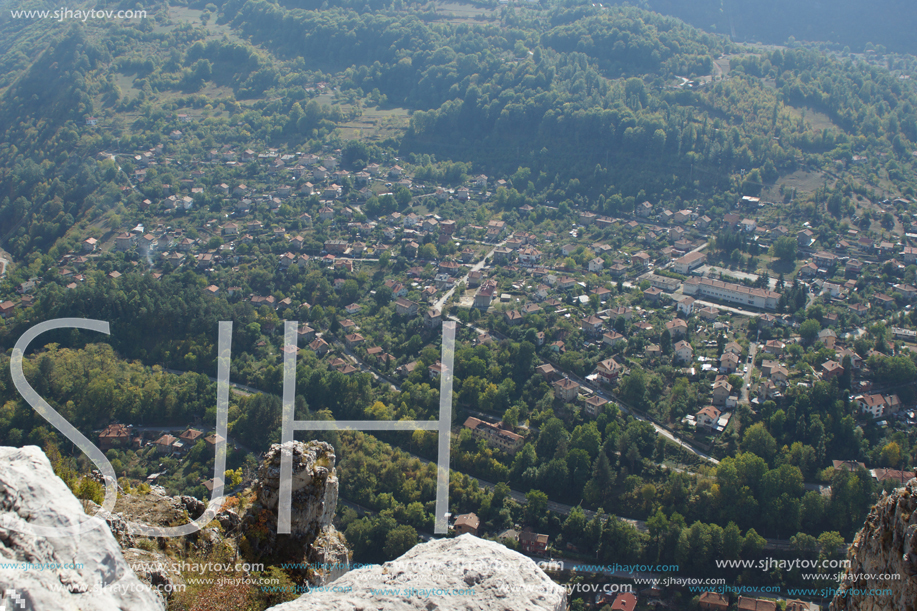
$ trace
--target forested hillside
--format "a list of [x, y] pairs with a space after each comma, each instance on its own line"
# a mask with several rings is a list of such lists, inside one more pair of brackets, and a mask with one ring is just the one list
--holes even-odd
[[793, 1], [781, 0], [763, 2], [759, 0], [701, 0], [686, 2], [675, 0], [646, 0], [642, 4], [652, 10], [681, 18], [697, 27], [731, 36], [738, 41], [756, 41], [782, 45], [790, 36], [800, 40], [829, 41], [858, 53], [863, 51], [866, 45], [881, 45], [895, 52], [910, 53], [917, 51], [912, 34], [917, 22], [911, 6], [905, 0], [838, 0], [831, 2], [812, 0]]
[[[297, 142], [310, 147], [373, 104], [413, 113], [404, 136], [378, 143], [386, 151], [468, 162], [478, 171], [509, 176], [526, 169], [512, 185], [530, 201], [568, 199], [609, 214], [627, 208], [638, 195], [697, 201], [730, 192], [753, 194], [780, 176], [800, 168], [824, 167], [857, 154], [882, 154], [873, 188], [888, 188], [886, 180], [906, 195], [913, 189], [909, 172], [917, 129], [917, 108], [911, 84], [874, 65], [834, 59], [809, 49], [763, 51], [738, 46], [665, 17], [631, 8], [504, 9], [479, 23], [455, 23], [440, 13], [342, 6], [313, 11], [254, 0], [234, 0], [215, 13], [215, 19], [243, 37], [215, 36], [216, 27], [173, 23], [163, 9], [137, 26], [65, 24], [47, 33], [56, 37], [4, 92], [0, 216], [4, 246], [18, 256], [37, 249], [48, 253], [73, 223], [134, 202], [123, 174], [94, 160], [97, 153], [167, 143], [169, 108], [200, 108], [207, 115], [183, 141], [172, 144], [172, 155], [187, 160], [214, 146], [255, 139], [271, 146]], [[316, 82], [331, 81], [341, 92], [340, 104], [317, 101]], [[832, 126], [814, 129], [797, 109], [825, 112]], [[104, 130], [87, 130], [82, 121], [93, 113], [109, 116]], [[142, 197], [158, 196], [154, 185], [170, 181], [166, 168], [143, 189]], [[728, 56], [729, 74], [714, 60]]]

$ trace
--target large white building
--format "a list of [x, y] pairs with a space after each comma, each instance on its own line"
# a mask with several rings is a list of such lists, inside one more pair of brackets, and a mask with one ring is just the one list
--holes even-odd
[[695, 269], [701, 266], [705, 263], [706, 258], [704, 254], [699, 252], [692, 252], [674, 261], [672, 266], [673, 270], [677, 273], [686, 275]]
[[683, 294], [699, 297], [708, 297], [744, 306], [751, 306], [763, 309], [775, 310], [782, 294], [769, 290], [756, 288], [704, 278], [690, 278], [683, 283]]

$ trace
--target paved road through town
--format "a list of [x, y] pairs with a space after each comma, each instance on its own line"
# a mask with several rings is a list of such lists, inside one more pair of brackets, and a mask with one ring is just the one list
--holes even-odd
[[459, 280], [439, 299], [433, 304], [433, 308], [441, 311], [446, 302], [454, 293], [456, 287], [460, 284], [467, 286], [468, 275], [473, 271], [480, 271], [484, 266], [487, 258], [492, 257], [496, 249], [504, 245], [505, 244], [505, 240], [499, 243], [494, 245], [492, 249], [483, 257], [469, 268], [468, 272]]

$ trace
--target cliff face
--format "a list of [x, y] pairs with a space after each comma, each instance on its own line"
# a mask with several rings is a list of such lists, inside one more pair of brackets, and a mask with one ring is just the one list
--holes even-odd
[[76, 536], [50, 537], [35, 533], [33, 526], [58, 528], [62, 530], [86, 518], [83, 508], [63, 481], [56, 476], [47, 458], [38, 447], [30, 446], [22, 448], [0, 447], [0, 560], [4, 563], [20, 563], [20, 567], [0, 569], [0, 594], [11, 601], [1, 607], [39, 611], [80, 611], [158, 610], [165, 609], [162, 598], [140, 582], [123, 557], [118, 543], [109, 529], [102, 525]]
[[440, 539], [416, 546], [392, 562], [353, 570], [330, 584], [306, 594], [294, 601], [272, 607], [269, 611], [311, 611], [317, 609], [325, 611], [464, 611], [471, 609], [494, 611], [562, 611], [567, 607], [565, 589], [556, 584], [530, 559], [495, 542], [487, 541], [467, 534], [453, 539]]
[[[845, 573], [845, 579], [830, 606], [830, 611], [917, 611], [917, 479], [911, 479], [905, 487], [897, 489], [893, 494], [884, 496], [873, 508], [867, 518], [864, 527], [857, 535], [848, 551], [847, 559], [852, 563]], [[892, 574], [900, 575], [900, 580], [864, 579], [863, 574], [874, 575]], [[875, 592], [889, 590], [889, 594]]]

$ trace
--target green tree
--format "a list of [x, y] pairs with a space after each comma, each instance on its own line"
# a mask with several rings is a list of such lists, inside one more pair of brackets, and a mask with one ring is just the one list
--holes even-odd
[[593, 467], [592, 477], [587, 483], [583, 493], [584, 500], [594, 506], [604, 506], [610, 498], [611, 489], [614, 482], [614, 474], [607, 456], [605, 452], [600, 452]]
[[753, 558], [758, 556], [763, 550], [766, 544], [766, 539], [757, 534], [756, 530], [752, 528], [747, 531], [743, 541], [743, 558]]
[[671, 353], [672, 347], [672, 339], [671, 334], [668, 329], [664, 329], [660, 336], [660, 349], [662, 353], [667, 355]]
[[592, 462], [587, 451], [577, 448], [569, 451], [566, 458], [567, 469], [570, 479], [570, 489], [574, 497], [579, 497], [590, 477], [592, 469]]
[[794, 237], [788, 236], [782, 236], [775, 241], [771, 248], [771, 255], [777, 258], [786, 265], [790, 265], [795, 262], [797, 254], [797, 241]]
[[398, 525], [385, 536], [384, 553], [386, 557], [393, 559], [402, 555], [416, 545], [418, 540], [418, 536], [416, 530], [412, 527], [408, 525]]
[[844, 538], [837, 531], [825, 531], [819, 535], [817, 542], [819, 550], [821, 553], [828, 557], [837, 556], [841, 547], [844, 543]]
[[763, 423], [760, 422], [753, 425], [746, 430], [741, 445], [743, 451], [747, 452], [751, 452], [769, 462], [773, 457], [776, 451], [776, 441], [767, 430]]
[[512, 479], [517, 482], [521, 482], [524, 473], [537, 465], [538, 460], [534, 446], [530, 443], [525, 443], [522, 449], [518, 451], [515, 457], [510, 471]]
[[407, 188], [403, 186], [399, 186], [394, 192], [394, 196], [397, 203], [402, 209], [407, 207], [412, 201], [412, 196], [410, 192]]
[[735, 523], [730, 521], [726, 528], [723, 531], [723, 540], [722, 551], [724, 559], [738, 559], [741, 553], [743, 544], [743, 540], [740, 529]]
[[87, 477], [83, 477], [80, 482], [74, 495], [78, 498], [92, 501], [100, 505], [104, 500], [104, 488], [102, 484]]
[[565, 521], [563, 525], [563, 533], [566, 540], [576, 543], [582, 539], [587, 522], [585, 514], [581, 507], [578, 506], [573, 508]]
[[502, 422], [509, 427], [514, 428], [518, 425], [519, 414], [519, 410], [518, 406], [514, 405], [506, 410], [503, 415]]
[[567, 491], [569, 483], [569, 475], [566, 460], [563, 458], [556, 457], [540, 468], [539, 478], [541, 487], [556, 498], [564, 495]]
[[808, 319], [800, 325], [799, 333], [800, 331], [800, 336], [804, 343], [810, 345], [815, 342], [821, 329], [820, 323], [814, 319]]
[[502, 507], [505, 499], [510, 497], [511, 489], [507, 483], [503, 482], [499, 482], [495, 486], [491, 502], [494, 507]]
[[567, 441], [569, 435], [566, 430], [562, 421], [556, 417], [550, 419], [541, 429], [535, 448], [538, 455], [544, 457], [549, 457], [553, 455], [558, 447]]
[[891, 441], [881, 448], [880, 459], [883, 465], [889, 467], [893, 467], [898, 466], [901, 459], [901, 449], [897, 442]]
[[548, 495], [540, 490], [532, 489], [526, 495], [525, 518], [527, 523], [531, 524], [540, 525], [546, 518]]
[[643, 370], [635, 367], [630, 372], [624, 379], [620, 386], [620, 395], [623, 400], [639, 409], [643, 409], [645, 405], [647, 388], [646, 376]]
[[668, 532], [670, 525], [669, 521], [661, 509], [658, 509], [655, 514], [649, 517], [646, 522], [647, 528], [650, 535], [650, 539], [656, 548], [656, 552], [655, 559], [658, 560], [661, 556], [665, 536]]
[[817, 552], [817, 540], [814, 536], [801, 532], [798, 533], [790, 538], [790, 543], [793, 550], [805, 553], [812, 553]]
[[431, 243], [427, 243], [420, 247], [418, 251], [418, 257], [422, 259], [431, 260], [437, 260], [439, 255], [435, 245]]
[[601, 435], [595, 422], [590, 422], [584, 425], [580, 425], [575, 428], [570, 441], [570, 449], [582, 449], [587, 452], [591, 460], [596, 457], [600, 449], [602, 441]]

